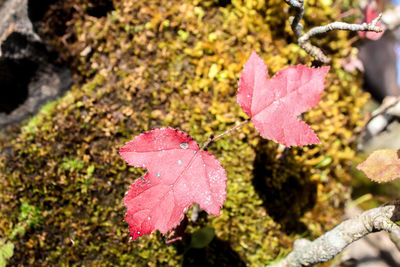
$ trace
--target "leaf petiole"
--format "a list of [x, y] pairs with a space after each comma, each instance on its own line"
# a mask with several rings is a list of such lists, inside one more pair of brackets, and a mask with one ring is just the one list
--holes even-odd
[[235, 130], [250, 122], [250, 120], [248, 119], [244, 121], [230, 129], [214, 137], [211, 135], [206, 142], [202, 147], [200, 150], [205, 150], [210, 143], [215, 141], [225, 135], [226, 135]]

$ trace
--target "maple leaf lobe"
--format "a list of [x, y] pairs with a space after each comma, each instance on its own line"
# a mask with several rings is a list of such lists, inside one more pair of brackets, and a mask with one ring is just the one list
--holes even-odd
[[219, 161], [208, 152], [200, 150], [198, 144], [188, 135], [178, 130], [168, 127], [146, 132], [137, 136], [120, 149], [120, 155], [129, 165], [146, 168], [148, 172], [132, 184], [124, 200], [124, 204], [127, 208], [127, 214], [125, 219], [128, 223], [132, 238], [133, 239], [158, 229], [164, 234], [171, 230], [180, 223], [191, 204], [198, 203], [200, 207], [209, 213], [218, 216], [226, 195], [226, 174]]
[[249, 59], [244, 66], [239, 82], [239, 89], [237, 95], [237, 102], [250, 117], [255, 127], [260, 133], [262, 137], [271, 139], [286, 146], [301, 146], [320, 142], [318, 138], [309, 126], [296, 117], [316, 105], [320, 100], [321, 95], [324, 88], [324, 79], [330, 67], [315, 68], [311, 68], [302, 65], [292, 66], [282, 70], [270, 79], [268, 79], [268, 71], [262, 59], [253, 51]]
[[[252, 88], [256, 88], [256, 83], [263, 82], [268, 78], [268, 70], [262, 59], [258, 56], [256, 52], [253, 50], [251, 55], [249, 59], [245, 64], [239, 80], [238, 85], [237, 101], [238, 103], [246, 113], [250, 117], [252, 117], [251, 105], [253, 101], [253, 92]], [[257, 87], [262, 86], [257, 84]]]

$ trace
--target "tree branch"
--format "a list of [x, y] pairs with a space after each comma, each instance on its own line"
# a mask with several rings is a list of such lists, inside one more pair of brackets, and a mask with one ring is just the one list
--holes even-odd
[[286, 3], [295, 8], [300, 8], [304, 9], [303, 0], [284, 0]]
[[371, 113], [371, 117], [370, 117], [368, 122], [380, 115], [385, 114], [383, 113], [388, 113], [391, 115], [389, 111], [390, 111], [390, 109], [396, 106], [400, 103], [400, 96], [388, 96], [383, 99], [382, 103], [377, 109], [372, 112]]
[[[381, 105], [370, 114], [366, 121], [364, 125], [359, 131], [362, 132], [362, 137], [365, 141], [377, 135], [383, 131], [388, 125], [391, 119], [395, 116], [400, 117], [400, 97], [390, 96], [386, 96], [383, 100]], [[361, 150], [363, 146], [361, 141], [358, 145], [357, 149]], [[355, 139], [358, 137], [355, 135], [351, 139]]]
[[334, 22], [324, 26], [315, 27], [310, 30], [305, 34], [302, 33], [303, 26], [298, 22], [303, 18], [304, 12], [304, 5], [303, 0], [284, 0], [285, 2], [296, 10], [296, 14], [294, 17], [290, 17], [289, 20], [291, 24], [291, 28], [298, 39], [299, 46], [305, 50], [309, 54], [315, 58], [323, 63], [329, 63], [330, 59], [325, 55], [321, 49], [311, 44], [309, 41], [310, 38], [316, 35], [322, 34], [334, 30], [361, 31], [368, 31], [381, 32], [384, 30], [380, 27], [376, 26], [377, 22], [381, 19], [382, 15], [383, 14], [379, 14], [373, 21], [369, 23], [357, 24], [350, 24], [342, 22]]
[[380, 27], [376, 26], [377, 21], [381, 18], [382, 14], [379, 14], [377, 18], [374, 19], [371, 23], [355, 24], [350, 24], [342, 22], [334, 22], [324, 26], [321, 26], [315, 27], [310, 30], [305, 34], [300, 37], [298, 41], [301, 43], [307, 41], [312, 37], [315, 35], [326, 33], [333, 30], [337, 30], [358, 31], [367, 31], [382, 32], [382, 29]]
[[303, 0], [298, 0], [300, 1], [294, 0], [285, 0], [285, 2], [291, 6], [296, 9], [296, 13], [295, 17], [291, 17], [289, 18], [291, 25], [291, 27], [297, 38], [300, 38], [302, 35], [302, 30], [303, 28], [301, 24], [299, 23], [302, 18], [303, 18], [304, 12], [304, 5]]
[[330, 231], [321, 236], [315, 240], [311, 241], [304, 239], [299, 239], [295, 241], [293, 251], [285, 258], [277, 262], [269, 265], [273, 267], [293, 267], [310, 266], [319, 263], [328, 261], [338, 254], [346, 247], [353, 242], [361, 238], [370, 233], [384, 230], [396, 236], [400, 233], [400, 227], [394, 223], [400, 220], [400, 200], [394, 200], [380, 207], [369, 210], [354, 218], [344, 221]]

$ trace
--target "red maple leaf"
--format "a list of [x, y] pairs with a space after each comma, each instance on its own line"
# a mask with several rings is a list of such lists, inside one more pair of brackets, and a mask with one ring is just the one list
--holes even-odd
[[308, 125], [297, 118], [302, 113], [313, 107], [320, 101], [320, 97], [324, 87], [324, 79], [330, 67], [314, 68], [310, 68], [302, 65], [292, 66], [285, 69], [279, 72], [272, 78], [268, 80], [268, 71], [262, 59], [253, 51], [249, 59], [244, 66], [239, 82], [239, 89], [237, 95], [237, 101], [242, 108], [250, 117], [256, 129], [261, 133], [262, 137], [274, 140], [286, 146], [301, 146], [320, 142], [318, 138], [313, 131]]
[[200, 207], [209, 213], [218, 216], [226, 195], [226, 174], [220, 163], [214, 156], [207, 152], [199, 149], [198, 144], [188, 135], [178, 130], [168, 127], [146, 132], [137, 136], [120, 149], [119, 153], [128, 164], [137, 167], [147, 168], [148, 172], [133, 183], [130, 187], [124, 199], [124, 204], [127, 208], [127, 214], [125, 218], [129, 225], [130, 232], [133, 239], [145, 234], [149, 234], [158, 229], [165, 234], [179, 224], [190, 205], [197, 202]]

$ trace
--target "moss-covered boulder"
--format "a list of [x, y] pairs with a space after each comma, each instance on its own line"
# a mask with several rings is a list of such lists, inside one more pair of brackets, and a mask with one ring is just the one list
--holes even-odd
[[[297, 46], [288, 21], [289, 7], [281, 0], [224, 1], [114, 0], [112, 7], [105, 16], [89, 14], [97, 1], [67, 0], [51, 6], [40, 33], [54, 43], [75, 70], [76, 84], [64, 97], [43, 107], [40, 113], [22, 125], [9, 129], [6, 135], [0, 135], [1, 158], [0, 163], [0, 235], [12, 240], [15, 246], [12, 264], [51, 266], [58, 264], [68, 265], [205, 266], [259, 266], [290, 250], [293, 240], [301, 235], [314, 238], [340, 221], [344, 201], [350, 196], [347, 185], [349, 160], [354, 156], [354, 134], [362, 125], [361, 109], [367, 97], [361, 92], [359, 76], [342, 71], [339, 60], [351, 52], [348, 32], [334, 32], [313, 41], [332, 57], [331, 70], [327, 77], [323, 99], [318, 106], [303, 116], [321, 138], [321, 144], [302, 148], [283, 148], [273, 142], [261, 139], [252, 126], [248, 125], [211, 145], [208, 150], [219, 159], [228, 173], [227, 198], [219, 218], [201, 213], [198, 221], [189, 223], [184, 241], [168, 246], [158, 232], [129, 243], [128, 225], [123, 221], [125, 210], [122, 203], [127, 188], [144, 170], [128, 167], [117, 153], [118, 149], [140, 132], [167, 125], [184, 130], [201, 144], [212, 134], [217, 134], [230, 128], [247, 117], [236, 103], [237, 81], [243, 65], [253, 50], [262, 55], [271, 75], [291, 64], [312, 64], [312, 58]], [[307, 2], [304, 24], [306, 28], [330, 22], [338, 17], [340, 10], [326, 6], [322, 0]], [[201, 249], [190, 248], [191, 234], [204, 227], [215, 228], [215, 237], [209, 245]], [[51, 25], [63, 25], [64, 33], [55, 32]], [[69, 21], [57, 21], [57, 13], [61, 17]], [[23, 231], [15, 232], [19, 226]]]

